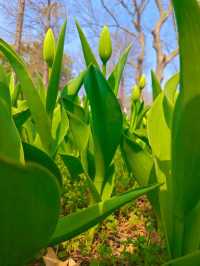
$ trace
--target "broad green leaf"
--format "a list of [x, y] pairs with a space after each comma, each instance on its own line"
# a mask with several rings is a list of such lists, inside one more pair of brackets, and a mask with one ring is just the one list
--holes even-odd
[[84, 71], [82, 71], [78, 76], [68, 82], [66, 86], [63, 88], [62, 93], [62, 97], [69, 96], [67, 97], [71, 96], [69, 97], [75, 96], [77, 95], [80, 89], [83, 84], [84, 77], [86, 72]]
[[63, 109], [65, 108], [60, 105], [56, 105], [58, 106], [54, 109], [52, 121], [52, 135], [54, 139], [54, 150], [53, 154], [54, 156], [56, 152], [60, 145], [63, 141], [69, 129], [69, 120], [65, 110]]
[[80, 159], [76, 157], [69, 155], [61, 155], [62, 158], [64, 163], [66, 166], [70, 174], [71, 178], [75, 180], [76, 179], [80, 176], [79, 175], [83, 173], [83, 169]]
[[147, 120], [147, 129], [149, 141], [151, 147], [154, 155], [161, 160], [170, 160], [171, 158], [171, 121], [172, 111], [169, 106], [164, 96], [163, 92], [159, 94], [159, 95], [154, 102], [151, 108], [148, 113]]
[[151, 71], [152, 86], [153, 100], [155, 100], [162, 90], [160, 83], [157, 78], [155, 73], [153, 72], [155, 71]]
[[41, 249], [46, 247], [55, 229], [58, 220], [60, 201], [59, 188], [55, 178], [44, 168], [36, 164], [30, 163], [23, 167], [19, 165], [0, 159], [1, 184], [0, 189], [0, 243], [1, 247], [0, 252], [0, 265], [4, 265], [6, 266], [13, 265], [18, 266], [27, 265], [27, 262], [35, 257]]
[[46, 100], [46, 110], [50, 117], [51, 117], [56, 104], [59, 87], [60, 78], [61, 74], [63, 57], [64, 49], [65, 36], [67, 21], [65, 21], [60, 32], [57, 45], [55, 58], [53, 64], [49, 82], [48, 87], [47, 95]]
[[70, 239], [84, 232], [102, 221], [116, 210], [135, 199], [152, 190], [158, 187], [157, 185], [153, 185], [146, 188], [135, 189], [118, 196], [113, 197], [108, 200], [95, 204], [87, 208], [67, 216], [60, 218], [56, 229], [49, 244], [54, 245], [59, 243]]
[[77, 20], [76, 22], [76, 26], [79, 34], [80, 42], [81, 40], [82, 49], [86, 65], [87, 66], [91, 65], [89, 64], [93, 64], [97, 66], [98, 66], [98, 64], [95, 57], [89, 44], [85, 36], [85, 35], [82, 30], [80, 25], [79, 24]]
[[124, 51], [121, 56], [118, 62], [115, 66], [113, 70], [108, 79], [108, 82], [111, 88], [115, 94], [116, 95], [118, 95], [118, 92], [120, 83], [123, 73], [125, 65], [126, 64], [129, 53], [132, 47], [132, 45], [129, 45]]
[[123, 135], [122, 141], [121, 144], [121, 148], [122, 154], [126, 162], [128, 168], [130, 172], [132, 172], [134, 177], [141, 186], [146, 186], [153, 181], [155, 182], [155, 177], [154, 175], [154, 180], [151, 179], [151, 175], [154, 174], [155, 176], [154, 169], [154, 165], [152, 156], [148, 150], [147, 147], [141, 147], [141, 145], [134, 140], [127, 137], [127, 136]]
[[102, 201], [104, 201], [111, 198], [115, 185], [115, 168], [114, 164], [111, 164], [111, 165], [108, 170], [106, 183], [105, 183], [102, 193]]
[[196, 251], [192, 253], [190, 253], [187, 255], [174, 260], [168, 262], [163, 265], [164, 266], [200, 266], [200, 251]]
[[101, 72], [94, 66], [90, 66], [86, 75], [84, 82], [85, 89], [88, 97], [91, 109], [92, 119], [92, 132], [94, 144], [95, 163], [96, 167], [96, 172], [95, 183], [100, 194], [102, 191], [102, 186], [105, 180], [105, 175], [110, 164], [112, 160], [116, 150], [120, 142], [122, 130], [122, 115], [119, 103], [116, 97]]
[[39, 149], [27, 143], [23, 143], [23, 148], [25, 160], [27, 162], [34, 162], [49, 170], [52, 174], [52, 175], [56, 177], [60, 185], [62, 186], [62, 177], [59, 169], [52, 159], [46, 153]]
[[6, 102], [9, 109], [10, 111], [11, 109], [11, 98], [9, 88], [9, 84], [6, 73], [2, 66], [0, 64], [0, 99], [2, 99]]
[[12, 115], [18, 114], [19, 113], [23, 111], [26, 111], [28, 108], [28, 104], [26, 100], [17, 100], [16, 106], [14, 107], [12, 107]]
[[1, 39], [0, 40], [0, 50], [6, 57], [12, 66], [21, 84], [21, 88], [27, 100], [30, 111], [33, 118], [38, 132], [45, 149], [49, 152], [51, 151], [52, 140], [51, 136], [49, 119], [46, 113], [43, 105], [31, 79], [28, 73], [25, 65], [23, 61], [9, 45]]
[[13, 71], [10, 76], [9, 88], [10, 94], [11, 99], [12, 103], [13, 104], [15, 100], [14, 99], [15, 91], [16, 87], [15, 86], [15, 76]]
[[62, 99], [62, 103], [66, 111], [71, 113], [72, 114], [76, 116], [81, 120], [85, 122], [86, 122], [87, 118], [86, 114], [84, 110], [81, 106], [77, 104], [73, 101], [65, 97], [63, 98]]
[[80, 153], [81, 154], [87, 147], [89, 139], [90, 129], [89, 125], [80, 119], [75, 115], [69, 112], [68, 111], [69, 124], [70, 130], [73, 136], [75, 143], [74, 143], [77, 147]]
[[31, 114], [29, 109], [26, 109], [26, 110], [19, 112], [13, 115], [13, 119], [18, 130], [19, 130], [20, 132], [21, 128], [26, 121], [30, 118]]
[[[172, 143], [172, 176], [170, 182], [170, 191], [172, 200], [171, 205], [173, 209], [172, 217], [173, 225], [173, 231], [171, 243], [172, 254], [174, 258], [185, 255], [191, 251], [191, 246], [194, 251], [199, 249], [200, 236], [199, 233], [199, 224], [195, 222], [199, 220], [199, 210], [195, 216], [193, 210], [199, 205], [200, 195], [200, 170], [199, 166], [200, 156], [200, 126], [199, 122], [200, 106], [200, 67], [199, 63], [200, 55], [200, 40], [198, 37], [200, 33], [200, 12], [199, 1], [195, 0], [181, 0], [183, 1], [173, 0], [179, 35], [180, 59], [180, 93], [177, 100], [173, 120]], [[191, 214], [194, 219], [189, 219]], [[195, 241], [196, 247], [194, 245]]]
[[137, 120], [136, 129], [137, 129], [141, 128], [141, 124], [143, 120], [143, 119], [146, 115], [150, 108], [150, 106], [144, 106], [138, 115]]
[[39, 95], [42, 102], [44, 106], [45, 108], [46, 106], [46, 99], [47, 89], [43, 82], [42, 76], [39, 74], [37, 74], [36, 77], [36, 85], [38, 92]]
[[61, 118], [57, 133], [56, 143], [57, 147], [57, 149], [60, 144], [61, 144], [69, 129], [69, 120], [65, 110], [63, 106], [61, 106]]
[[[123, 135], [121, 145], [121, 152], [124, 159], [126, 163], [128, 170], [132, 173], [134, 177], [137, 181], [140, 186], [146, 186], [150, 184], [151, 183], [156, 182], [156, 176], [153, 158], [148, 149], [146, 145], [142, 147], [139, 141], [137, 144], [136, 140], [132, 139], [131, 139], [125, 135]], [[156, 190], [151, 193], [149, 193], [149, 197], [158, 217], [160, 216], [160, 209], [158, 199], [158, 193]]]
[[20, 162], [22, 163], [24, 162], [24, 158], [21, 141], [19, 134], [17, 130], [14, 122], [11, 116], [10, 111], [8, 106], [5, 102], [4, 100], [0, 99], [0, 155], [16, 162]]
[[159, 196], [159, 200], [161, 216], [166, 236], [168, 250], [170, 251], [170, 241], [172, 233], [172, 227], [170, 215], [171, 215], [172, 211], [170, 207], [170, 197], [169, 193], [168, 188], [170, 182], [171, 174], [171, 123], [173, 111], [172, 106], [168, 102], [165, 96], [163, 91], [157, 97], [148, 113], [147, 118], [147, 130], [149, 142], [152, 150], [155, 166], [156, 176], [158, 182], [164, 184], [160, 187]]
[[177, 90], [178, 84], [179, 86], [179, 82], [180, 76], [179, 78], [179, 73], [177, 73], [171, 77], [166, 83], [164, 89], [164, 93], [166, 97], [166, 98], [171, 105], [174, 106], [176, 97]]

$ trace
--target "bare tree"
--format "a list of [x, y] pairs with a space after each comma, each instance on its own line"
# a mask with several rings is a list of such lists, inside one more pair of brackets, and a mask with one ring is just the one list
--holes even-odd
[[[162, 38], [162, 30], [166, 24], [167, 25], [170, 33], [173, 37], [173, 44], [176, 44], [175, 35], [173, 31], [172, 11], [171, 0], [115, 0], [111, 1], [107, 0], [100, 0], [101, 8], [98, 5], [98, 11], [95, 10], [96, 6], [93, 0], [84, 0], [86, 1], [77, 0], [73, 6], [73, 13], [75, 9], [75, 5], [77, 5], [77, 17], [82, 21], [82, 25], [87, 31], [89, 38], [90, 37], [92, 29], [95, 34], [99, 35], [99, 31], [103, 24], [107, 24], [110, 28], [114, 37], [116, 32], [119, 38], [121, 32], [121, 36], [128, 36], [128, 40], [133, 43], [132, 53], [128, 62], [128, 70], [126, 74], [134, 76], [135, 83], [149, 67], [148, 64], [148, 58], [146, 54], [147, 41], [150, 48], [151, 39], [149, 36], [153, 37], [151, 46], [155, 51], [155, 69], [159, 80], [162, 81], [164, 71], [169, 64], [171, 65], [178, 53], [178, 49], [170, 47], [169, 42], [169, 35]], [[154, 6], [158, 11], [158, 15], [155, 15], [149, 22], [145, 16], [149, 14], [149, 9]], [[91, 37], [91, 41], [93, 41], [94, 37]], [[122, 42], [120, 41], [121, 49], [122, 47]], [[150, 52], [152, 57], [154, 53]]]
[[164, 25], [168, 19], [172, 16], [172, 6], [171, 1], [169, 4], [167, 10], [164, 9], [163, 4], [161, 0], [155, 0], [155, 3], [159, 13], [159, 18], [155, 25], [154, 29], [152, 30], [153, 42], [153, 46], [156, 52], [156, 72], [157, 78], [162, 82], [164, 70], [169, 63], [178, 55], [178, 48], [177, 48], [169, 53], [167, 55], [165, 51], [164, 52], [163, 42], [161, 39], [161, 30]]
[[[16, 0], [8, 1], [0, 0], [0, 11], [2, 15], [5, 19], [7, 26], [6, 24], [5, 29], [3, 25], [2, 31], [8, 33], [8, 40], [11, 44], [12, 42], [16, 48], [17, 52], [21, 51], [20, 52], [30, 67], [30, 72], [34, 75], [37, 71], [43, 76], [45, 84], [47, 84], [48, 78], [48, 70], [42, 59], [42, 47], [43, 41], [45, 34], [49, 27], [51, 27], [57, 37], [61, 25], [66, 17], [65, 0]], [[64, 55], [64, 60], [66, 64], [63, 69], [63, 73], [62, 77], [63, 81], [70, 77], [70, 70], [72, 66], [72, 62], [68, 55]], [[23, 34], [23, 42], [22, 39], [22, 32]], [[8, 27], [10, 31], [8, 32]]]
[[19, 53], [20, 51], [22, 39], [23, 24], [24, 20], [25, 1], [26, 0], [18, 0], [18, 9], [17, 14], [16, 27], [15, 44], [16, 51]]

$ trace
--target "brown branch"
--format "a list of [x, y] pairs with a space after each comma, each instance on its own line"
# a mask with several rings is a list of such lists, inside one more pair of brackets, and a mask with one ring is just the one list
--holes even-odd
[[163, 73], [165, 68], [178, 54], [178, 49], [176, 49], [169, 54], [167, 55], [164, 50], [163, 47], [161, 37], [161, 30], [165, 23], [168, 19], [172, 13], [172, 7], [171, 2], [169, 5], [167, 10], [164, 9], [163, 5], [161, 0], [155, 0], [155, 3], [159, 13], [159, 18], [152, 31], [153, 41], [153, 46], [155, 50], [156, 54], [156, 72], [157, 78], [161, 81], [163, 78]]
[[117, 28], [118, 28], [123, 31], [134, 37], [136, 37], [135, 33], [130, 31], [126, 28], [121, 25], [116, 18], [116, 17], [112, 12], [107, 6], [104, 1], [105, 0], [101, 0], [101, 3], [106, 12], [108, 13], [115, 23]]

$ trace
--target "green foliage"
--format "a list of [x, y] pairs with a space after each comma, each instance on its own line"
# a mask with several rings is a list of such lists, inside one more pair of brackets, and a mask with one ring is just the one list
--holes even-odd
[[53, 175], [43, 167], [37, 164], [31, 163], [24, 166], [12, 163], [6, 159], [1, 159], [0, 162], [1, 179], [0, 194], [0, 200], [1, 204], [0, 213], [1, 218], [0, 225], [0, 239], [1, 243], [0, 258], [0, 265], [14, 265], [18, 266], [25, 265], [29, 259], [33, 259], [36, 254], [43, 248], [47, 246], [50, 238], [55, 229], [59, 215], [60, 195], [57, 181]]
[[[48, 31], [44, 44], [44, 57], [49, 67], [49, 79], [47, 91], [40, 76], [37, 76], [35, 84], [24, 62], [6, 42], [0, 39], [0, 50], [8, 60], [16, 74], [16, 81], [12, 73], [8, 73], [0, 66], [0, 115], [1, 120], [0, 133], [0, 170], [2, 177], [0, 188], [0, 239], [2, 246], [0, 253], [0, 265], [24, 265], [32, 259], [41, 249], [70, 239], [98, 224], [115, 211], [121, 207], [144, 194], [156, 189], [159, 185], [149, 181], [143, 184], [141, 188], [126, 190], [121, 194], [113, 196], [115, 189], [115, 181], [117, 176], [115, 155], [121, 141], [123, 130], [123, 115], [117, 98], [117, 94], [124, 67], [131, 47], [125, 50], [107, 80], [105, 70], [101, 71], [87, 40], [78, 23], [76, 22], [86, 63], [86, 68], [78, 76], [67, 83], [61, 93], [59, 85], [63, 62], [63, 57], [66, 26], [66, 21], [62, 27], [58, 38], [56, 50], [54, 55], [54, 42], [52, 32]], [[138, 100], [133, 132], [140, 126], [140, 120], [145, 116], [144, 103]], [[80, 192], [81, 204], [76, 208], [76, 196], [69, 190], [70, 186]], [[86, 94], [84, 99], [79, 98], [79, 91], [83, 84]], [[107, 47], [111, 48], [111, 40], [106, 31]], [[65, 203], [66, 197], [73, 202], [67, 207]], [[101, 51], [107, 52], [101, 40]], [[107, 252], [106, 247], [100, 247], [102, 253]], [[62, 215], [59, 219], [61, 205], [63, 206]], [[111, 49], [107, 55], [106, 62], [110, 56]], [[63, 197], [61, 202], [61, 192]], [[77, 211], [80, 206], [81, 210]]]
[[62, 67], [63, 54], [64, 50], [65, 34], [66, 30], [66, 26], [67, 22], [65, 21], [60, 32], [57, 45], [55, 57], [52, 68], [49, 81], [47, 94], [46, 101], [46, 110], [50, 117], [51, 117], [56, 104], [57, 96], [59, 88], [59, 84]]
[[29, 75], [24, 62], [22, 60], [9, 45], [2, 40], [0, 40], [0, 50], [6, 57], [9, 61], [15, 71], [21, 85], [21, 88], [26, 99], [33, 118], [38, 132], [42, 143], [45, 149], [49, 152], [51, 151], [52, 141], [52, 139], [50, 131], [50, 124], [49, 119], [45, 111], [44, 107], [42, 103], [35, 87], [32, 80]]
[[108, 82], [110, 86], [113, 90], [116, 96], [117, 94], [118, 96], [119, 87], [123, 72], [125, 65], [127, 61], [128, 55], [132, 47], [132, 45], [129, 45], [124, 51], [119, 59], [118, 63], [117, 63], [109, 76], [108, 81]]
[[83, 32], [80, 25], [79, 24], [77, 20], [76, 22], [76, 26], [79, 34], [80, 42], [81, 40], [82, 49], [86, 65], [87, 66], [91, 65], [89, 64], [93, 64], [97, 66], [98, 66], [97, 60], [96, 59], [86, 38], [86, 37]]
[[[117, 147], [119, 145], [121, 136], [122, 128], [122, 115], [119, 104], [116, 98], [105, 79], [98, 69], [92, 66], [91, 65], [85, 78], [85, 83], [84, 83], [88, 99], [90, 103], [91, 108], [92, 120], [92, 131], [94, 142], [95, 161], [96, 169], [95, 184], [99, 193], [103, 192], [102, 191], [108, 169], [113, 157]], [[111, 114], [110, 109], [113, 109]], [[93, 88], [95, 85], [95, 91]], [[104, 118], [102, 121], [102, 117]]]
[[151, 71], [152, 84], [153, 100], [155, 100], [158, 95], [159, 95], [162, 90], [160, 83], [157, 78], [155, 73], [153, 72], [155, 71]]
[[54, 245], [66, 240], [70, 239], [76, 236], [97, 224], [111, 214], [115, 210], [136, 198], [148, 192], [157, 187], [156, 185], [141, 189], [135, 189], [118, 196], [113, 197], [109, 199], [93, 205], [87, 208], [71, 214], [65, 217], [60, 218], [55, 231], [50, 242], [50, 243]]

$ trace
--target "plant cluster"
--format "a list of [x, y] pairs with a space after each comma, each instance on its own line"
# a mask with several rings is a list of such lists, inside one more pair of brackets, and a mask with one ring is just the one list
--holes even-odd
[[[68, 82], [64, 88], [59, 87], [62, 65], [66, 26], [65, 22], [56, 41], [50, 28], [47, 33], [44, 42], [43, 56], [48, 66], [49, 74], [48, 88], [47, 89], [39, 76], [35, 81], [31, 77], [23, 60], [7, 43], [0, 39], [0, 50], [7, 59], [15, 73], [8, 73], [0, 66], [0, 171], [1, 175], [0, 196], [0, 238], [1, 242], [0, 257], [0, 265], [24, 265], [34, 258], [41, 249], [58, 244], [73, 238], [90, 229], [91, 238], [94, 238], [95, 226], [121, 207], [139, 197], [146, 194], [153, 207], [159, 226], [163, 229], [167, 243], [169, 261], [165, 265], [181, 266], [200, 265], [200, 254], [199, 250], [200, 238], [199, 230], [200, 218], [200, 186], [199, 169], [200, 149], [199, 136], [200, 132], [199, 119], [200, 71], [198, 59], [199, 59], [200, 8], [197, 0], [173, 0], [179, 35], [181, 69], [179, 74], [175, 74], [162, 88], [152, 71], [153, 104], [146, 107], [140, 95], [146, 84], [145, 76], [141, 77], [138, 83], [133, 88], [130, 114], [123, 113], [118, 100], [119, 85], [131, 46], [127, 47], [110, 73], [107, 73], [107, 65], [112, 53], [112, 45], [109, 30], [105, 25], [101, 33], [99, 43], [99, 54], [102, 66], [98, 62], [78, 22], [76, 24], [82, 47], [86, 68], [76, 77]], [[66, 167], [67, 174], [71, 180], [82, 180], [85, 189], [86, 203], [81, 202], [83, 209], [61, 212], [62, 197], [65, 192], [63, 176], [60, 170], [59, 164]], [[139, 187], [114, 195], [118, 167], [116, 156], [120, 156], [126, 166], [130, 177], [137, 181]], [[108, 253], [107, 247], [100, 246], [99, 253]], [[81, 98], [78, 93], [83, 86], [86, 96]], [[138, 240], [142, 250], [145, 242], [142, 238]]]

